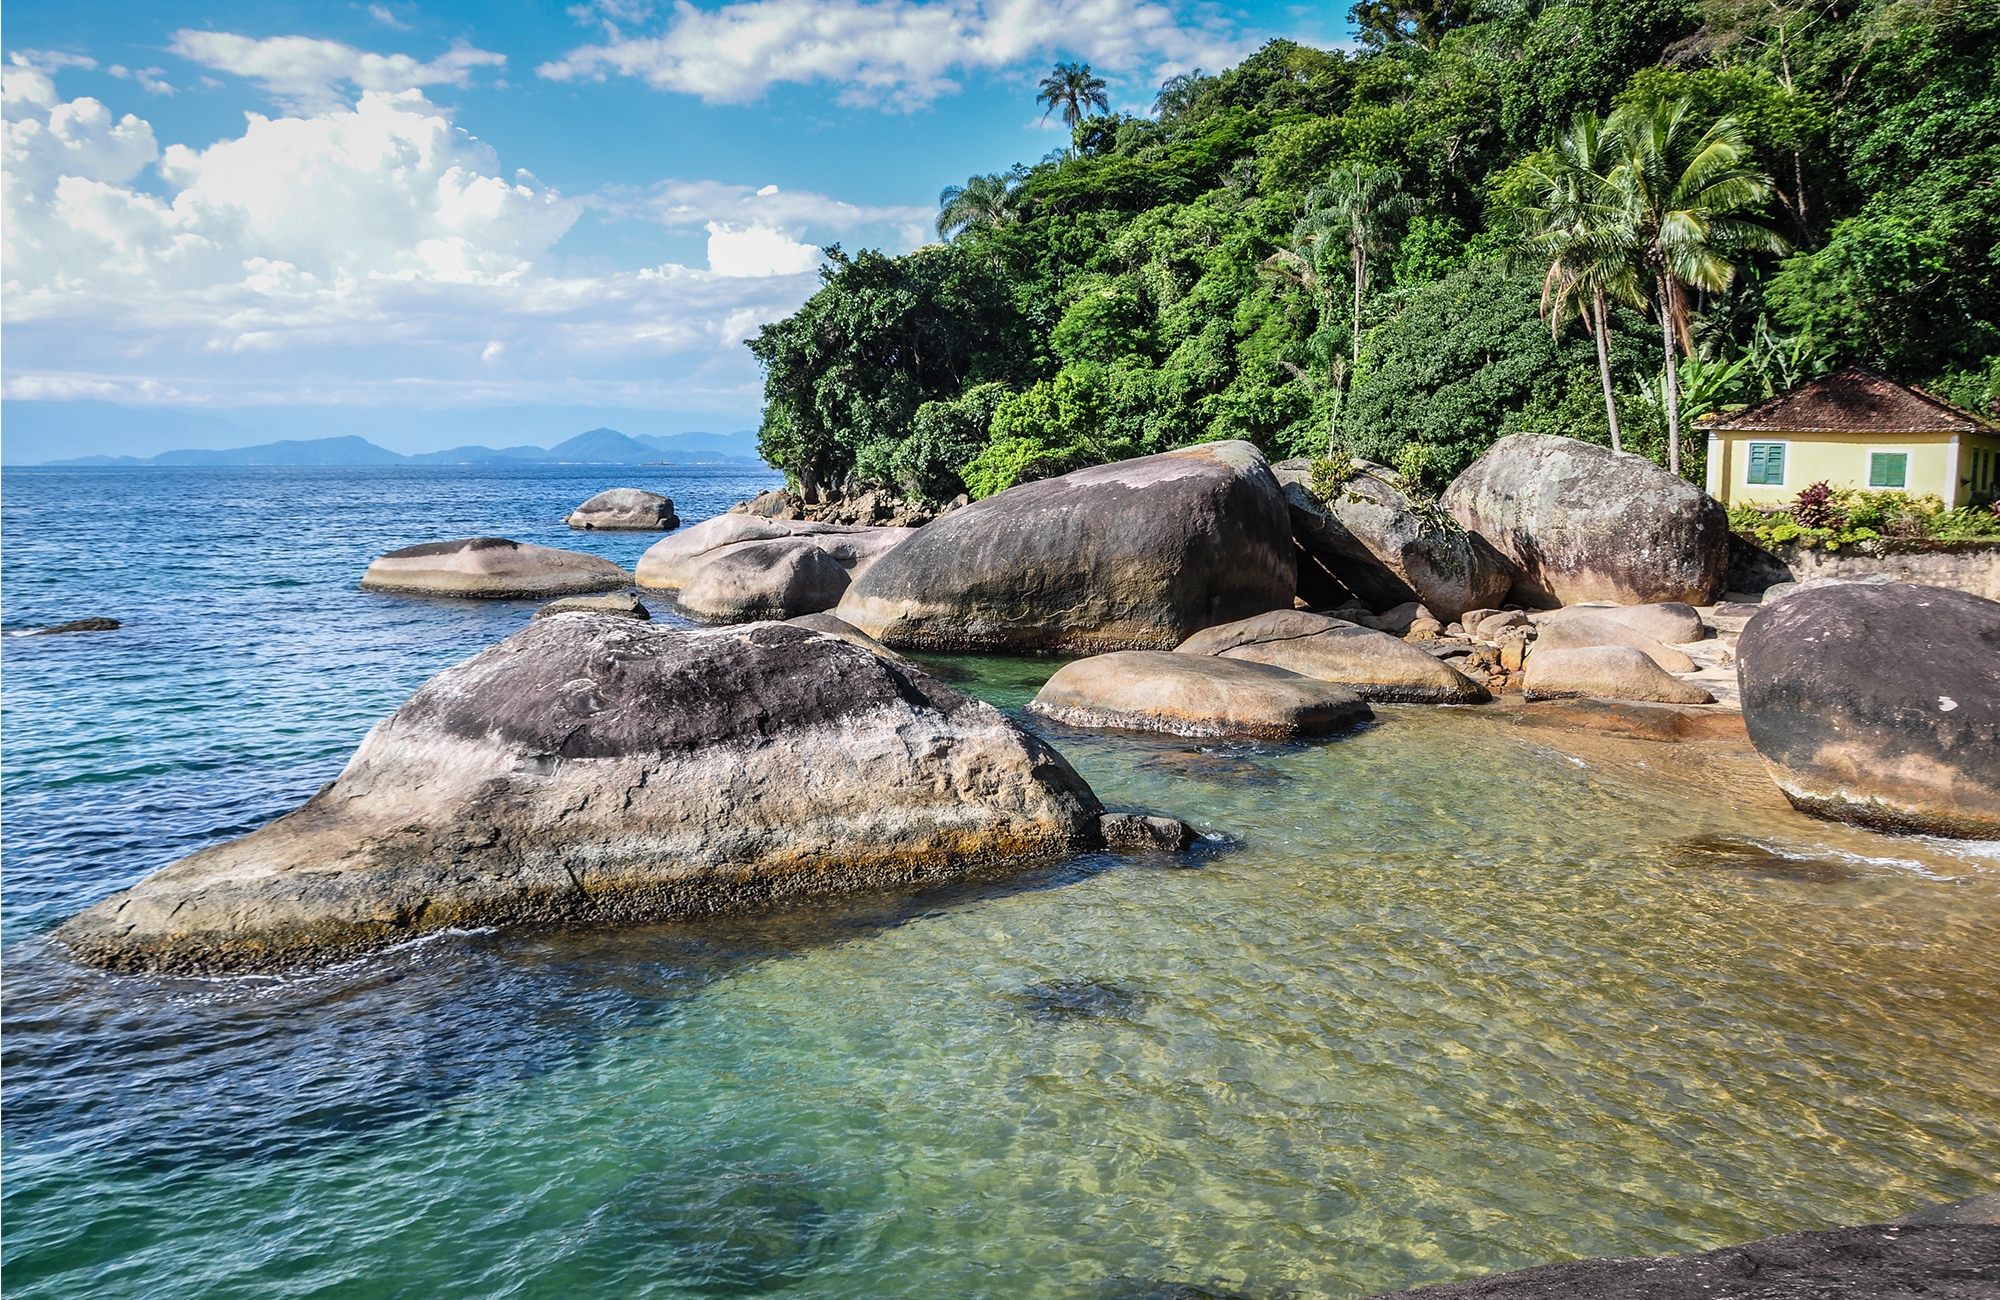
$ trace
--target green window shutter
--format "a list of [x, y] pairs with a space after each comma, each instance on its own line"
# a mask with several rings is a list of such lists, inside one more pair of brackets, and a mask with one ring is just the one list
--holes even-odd
[[1907, 468], [1907, 453], [1877, 452], [1871, 454], [1869, 484], [1870, 488], [1886, 488], [1901, 489], [1906, 486]]
[[1752, 442], [1748, 448], [1748, 470], [1745, 481], [1752, 485], [1782, 485], [1784, 481], [1784, 443], [1760, 443]]

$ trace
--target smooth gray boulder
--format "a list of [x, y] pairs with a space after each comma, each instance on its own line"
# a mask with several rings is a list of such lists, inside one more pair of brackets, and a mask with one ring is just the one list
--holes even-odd
[[1018, 486], [940, 517], [855, 579], [835, 613], [845, 621], [896, 649], [1033, 653], [1085, 653], [1128, 648], [1171, 649], [1199, 628], [1292, 604], [1296, 581], [1294, 554], [1283, 496], [1260, 452], [1248, 442], [1223, 441], [1087, 469]]
[[1603, 618], [1620, 623], [1667, 645], [1689, 644], [1706, 639], [1707, 629], [1697, 610], [1681, 602], [1661, 602], [1633, 605], [1621, 605], [1593, 602], [1568, 606], [1536, 617], [1541, 626], [1577, 617]]
[[630, 488], [618, 488], [601, 492], [578, 507], [566, 520], [570, 528], [580, 530], [647, 531], [670, 530], [679, 527], [679, 521], [672, 499], [653, 492]]
[[817, 612], [786, 619], [787, 624], [831, 636], [898, 663], [908, 664], [907, 660], [869, 636], [827, 612]]
[[1176, 653], [1213, 656], [1274, 666], [1316, 680], [1335, 683], [1372, 702], [1481, 703], [1491, 699], [1488, 690], [1421, 648], [1388, 634], [1306, 611], [1275, 611], [1200, 631], [1177, 648]]
[[1681, 651], [1667, 646], [1624, 623], [1603, 617], [1576, 616], [1542, 623], [1536, 641], [1537, 653], [1547, 650], [1564, 650], [1600, 646], [1626, 646], [1639, 650], [1662, 669], [1670, 673], [1692, 673], [1698, 667], [1692, 657]]
[[1635, 647], [1616, 645], [1566, 649], [1538, 647], [1525, 660], [1523, 694], [1528, 701], [1577, 697], [1607, 697], [1677, 704], [1713, 704], [1715, 698], [1705, 689], [1670, 675]]
[[567, 613], [605, 614], [649, 622], [652, 613], [629, 591], [602, 596], [565, 598], [551, 602], [537, 609], [532, 616], [537, 620]]
[[916, 534], [912, 529], [825, 524], [807, 520], [768, 518], [746, 514], [726, 514], [701, 522], [651, 546], [641, 558], [636, 571], [639, 586], [676, 590], [685, 586], [702, 566], [740, 545], [794, 539], [807, 539], [831, 556], [853, 579], [875, 561]]
[[1700, 606], [1721, 590], [1728, 565], [1728, 521], [1723, 507], [1694, 485], [1640, 457], [1553, 435], [1517, 434], [1501, 439], [1457, 478], [1440, 500], [1461, 525], [1489, 540], [1516, 568], [1515, 603], [1550, 607], [1597, 600], [1630, 605], [1670, 600]]
[[1883, 829], [2000, 840], [2000, 603], [1950, 589], [1904, 584], [1845, 583], [1806, 589], [1758, 610], [1737, 640], [1738, 672], [1746, 729], [1777, 784], [1796, 808], [1813, 815]]
[[700, 566], [679, 590], [675, 603], [691, 618], [708, 623], [743, 623], [766, 619], [781, 620], [834, 608], [849, 584], [848, 572], [812, 538], [796, 537], [771, 541], [743, 543], [724, 548]]
[[416, 545], [390, 552], [370, 564], [361, 581], [360, 589], [390, 593], [497, 599], [547, 598], [630, 587], [634, 575], [607, 560], [590, 554], [515, 542], [505, 538], [480, 537]]
[[222, 971], [280, 968], [335, 960], [446, 928], [508, 924], [587, 925], [703, 916], [816, 894], [903, 887], [1046, 862], [1098, 845], [1101, 804], [1060, 755], [998, 711], [923, 674], [811, 630], [776, 624], [691, 632], [603, 616], [571, 615], [540, 621], [433, 678], [371, 732], [339, 776], [299, 809], [241, 838], [199, 851], [71, 918], [54, 935], [83, 961], [119, 969]]
[[1514, 582], [1510, 567], [1492, 546], [1458, 525], [1441, 507], [1412, 502], [1402, 491], [1395, 471], [1368, 461], [1355, 461], [1357, 471], [1331, 501], [1323, 501], [1311, 490], [1311, 460], [1297, 459], [1277, 463], [1273, 472], [1283, 485], [1297, 543], [1360, 600], [1378, 610], [1408, 602], [1421, 602], [1443, 623], [1457, 622], [1466, 610], [1500, 603]]
[[1147, 651], [1123, 651], [1073, 661], [1052, 676], [1028, 707], [1033, 711], [1073, 726], [1154, 731], [1193, 737], [1243, 735], [1278, 739], [1324, 735], [1360, 724], [1373, 716], [1367, 705], [1353, 691], [1266, 665], [1223, 658]]

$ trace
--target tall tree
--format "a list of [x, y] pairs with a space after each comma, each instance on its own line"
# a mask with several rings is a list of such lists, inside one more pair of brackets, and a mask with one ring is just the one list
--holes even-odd
[[1073, 131], [1088, 109], [1093, 107], [1106, 114], [1109, 110], [1106, 80], [1093, 75], [1088, 63], [1070, 62], [1057, 62], [1051, 74], [1042, 80], [1035, 102], [1047, 104], [1044, 119], [1060, 106], [1064, 124]]
[[1661, 324], [1665, 370], [1670, 471], [1680, 473], [1678, 351], [1691, 353], [1689, 287], [1719, 293], [1732, 282], [1737, 267], [1730, 257], [1757, 250], [1783, 254], [1789, 247], [1776, 232], [1740, 214], [1766, 200], [1773, 190], [1770, 177], [1752, 167], [1749, 148], [1734, 118], [1724, 117], [1702, 131], [1692, 119], [1686, 98], [1615, 112], [1607, 124], [1615, 163], [1605, 178], [1607, 196], [1620, 210], [1635, 275], [1646, 287]]
[[1395, 252], [1399, 229], [1416, 207], [1412, 198], [1402, 191], [1403, 177], [1398, 169], [1354, 163], [1334, 169], [1328, 180], [1306, 193], [1305, 212], [1295, 229], [1294, 242], [1298, 247], [1325, 244], [1345, 247], [1352, 283], [1352, 365], [1358, 368], [1361, 310], [1369, 279], [1371, 259]]
[[939, 195], [940, 213], [935, 223], [939, 237], [949, 240], [971, 229], [989, 228], [1010, 224], [1020, 219], [1022, 202], [1022, 168], [1008, 172], [973, 176], [962, 186], [947, 186]]
[[1608, 353], [1608, 299], [1617, 298], [1644, 307], [1627, 215], [1602, 168], [1612, 143], [1596, 114], [1579, 114], [1550, 150], [1527, 161], [1524, 169], [1533, 187], [1533, 202], [1516, 210], [1522, 224], [1521, 253], [1547, 261], [1540, 307], [1555, 338], [1570, 315], [1582, 317], [1594, 338], [1613, 451], [1623, 450]]

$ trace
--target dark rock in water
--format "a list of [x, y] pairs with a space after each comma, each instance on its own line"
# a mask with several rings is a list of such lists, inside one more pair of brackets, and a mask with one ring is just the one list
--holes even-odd
[[50, 635], [117, 630], [121, 625], [119, 620], [103, 617], [92, 617], [66, 622], [61, 624], [35, 630], [31, 635]]
[[532, 617], [540, 619], [566, 613], [583, 613], [604, 614], [644, 621], [651, 620], [651, 614], [635, 595], [628, 592], [596, 597], [572, 597], [551, 602], [538, 608]]
[[1117, 986], [1086, 979], [1067, 979], [1031, 986], [1013, 995], [1013, 999], [1032, 1019], [1056, 1022], [1089, 1019], [1122, 1019], [1140, 1002], [1138, 995]]
[[1204, 656], [1128, 650], [1075, 661], [1058, 670], [1029, 704], [1031, 710], [1072, 726], [1156, 731], [1185, 736], [1243, 735], [1279, 739], [1327, 735], [1371, 720], [1374, 714], [1354, 691], [1264, 664]]
[[1554, 435], [1515, 434], [1500, 440], [1453, 482], [1440, 501], [1464, 527], [1485, 537], [1517, 568], [1516, 603], [1546, 607], [1601, 600], [1623, 605], [1670, 601], [1703, 606], [1721, 588], [1727, 571], [1729, 527], [1723, 507], [1691, 483], [1639, 457]]
[[1456, 621], [1466, 609], [1499, 605], [1513, 583], [1512, 569], [1491, 544], [1460, 526], [1440, 508], [1411, 501], [1400, 489], [1395, 471], [1369, 462], [1357, 462], [1357, 471], [1330, 501], [1322, 501], [1311, 489], [1311, 461], [1297, 458], [1272, 467], [1284, 489], [1297, 543], [1335, 578], [1375, 610], [1419, 601], [1444, 622]]
[[762, 1295], [785, 1289], [805, 1279], [837, 1246], [833, 1216], [804, 1190], [772, 1180], [746, 1182], [712, 1199], [688, 1202], [685, 1188], [673, 1188], [674, 1199], [665, 1221], [642, 1225], [656, 1230], [655, 1238], [682, 1243], [673, 1248], [669, 1273], [676, 1286], [709, 1295]]
[[710, 623], [742, 623], [762, 619], [785, 619], [832, 609], [850, 583], [847, 570], [811, 538], [794, 538], [731, 545], [700, 566], [678, 592], [677, 603], [691, 618]]
[[1217, 1290], [1191, 1283], [1165, 1280], [1118, 1277], [1107, 1279], [1093, 1295], [1091, 1300], [1248, 1300], [1237, 1293]]
[[1854, 865], [1839, 860], [1785, 855], [1756, 842], [1718, 835], [1705, 835], [1682, 840], [1670, 846], [1670, 858], [1678, 865], [1696, 868], [1729, 871], [1765, 878], [1817, 884], [1836, 884], [1851, 881], [1860, 875]]
[[925, 527], [855, 579], [835, 613], [895, 650], [1085, 653], [1131, 648], [1170, 649], [1202, 627], [1292, 605], [1296, 584], [1294, 552], [1283, 496], [1261, 454], [1248, 442], [1225, 441], [1102, 466], [1021, 485], [950, 513]]
[[1158, 755], [1138, 764], [1138, 770], [1172, 777], [1211, 781], [1233, 785], [1266, 786], [1279, 784], [1290, 779], [1283, 773], [1246, 758], [1205, 750], [1192, 750]]
[[662, 495], [639, 489], [619, 488], [599, 493], [581, 505], [566, 520], [570, 528], [579, 530], [656, 531], [676, 529], [679, 525], [673, 501]]
[[1795, 807], [1810, 814], [1881, 829], [1980, 838], [2000, 838], [2000, 603], [1945, 588], [1894, 584], [1836, 584], [1802, 591], [1762, 610], [1745, 625], [1737, 646], [1745, 728], [1778, 785]]
[[1100, 818], [1100, 829], [1106, 848], [1116, 852], [1181, 852], [1192, 846], [1201, 836], [1192, 826], [1170, 817], [1113, 812]]
[[630, 587], [634, 575], [595, 555], [519, 543], [503, 538], [483, 537], [416, 545], [390, 552], [370, 564], [360, 584], [361, 589], [391, 593], [500, 599], [545, 598]]
[[1990, 1300], [2000, 1292], [2000, 1227], [1950, 1224], [1879, 1224], [1789, 1234], [1692, 1255], [1579, 1260], [1394, 1293], [1375, 1300], [1591, 1300], [1825, 1300], [1922, 1296], [1929, 1300]]
[[1045, 863], [1098, 846], [1101, 805], [1061, 756], [996, 710], [918, 672], [826, 636], [783, 624], [694, 633], [604, 615], [544, 619], [433, 678], [371, 732], [342, 773], [299, 809], [246, 836], [193, 854], [68, 920], [54, 937], [87, 962], [120, 969], [207, 971], [270, 969], [337, 959], [442, 929], [513, 923], [580, 925], [698, 917], [816, 894], [908, 887]]

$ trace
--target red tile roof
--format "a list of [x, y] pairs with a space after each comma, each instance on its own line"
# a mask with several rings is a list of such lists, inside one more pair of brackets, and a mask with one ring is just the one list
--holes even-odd
[[1882, 433], [1945, 432], [1994, 433], [1994, 427], [1981, 418], [1915, 388], [1890, 381], [1862, 367], [1852, 366], [1732, 413], [1704, 417], [1699, 426], [1708, 431]]

